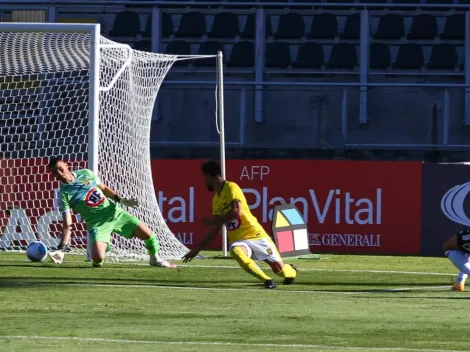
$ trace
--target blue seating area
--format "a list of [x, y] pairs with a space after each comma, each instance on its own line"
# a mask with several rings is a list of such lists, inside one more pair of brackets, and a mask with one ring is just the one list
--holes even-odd
[[[290, 9], [281, 13], [267, 11], [264, 19], [265, 33], [265, 67], [280, 69], [312, 69], [316, 70], [341, 69], [357, 71], [359, 67], [360, 11], [327, 9], [317, 10]], [[370, 70], [449, 70], [457, 73], [464, 71], [464, 52], [465, 20], [464, 13], [446, 12], [427, 13], [412, 11], [390, 12], [390, 10], [370, 14]], [[255, 13], [245, 13], [229, 8], [218, 11], [162, 9], [160, 24], [161, 47], [165, 53], [185, 55], [203, 55], [214, 54], [221, 49], [226, 55], [225, 63], [230, 67], [254, 67], [254, 55], [256, 23]], [[146, 22], [134, 12], [126, 10], [116, 14], [112, 28], [109, 32], [110, 38], [132, 37], [133, 46], [140, 50], [151, 50], [152, 24], [149, 15]]]
[[[466, 21], [470, 21], [469, 0], [335, 0], [314, 2], [303, 0], [244, 1], [239, 0], [148, 1], [129, 0], [112, 6], [92, 4], [86, 7], [75, 3], [53, 3], [55, 22], [94, 21], [101, 24], [103, 35], [115, 41], [127, 43], [137, 50], [158, 52], [179, 55], [213, 55], [222, 50], [224, 59], [226, 132], [229, 145], [251, 148], [315, 148], [332, 150], [362, 148], [418, 149], [470, 149], [470, 90], [465, 91], [465, 84], [470, 85], [470, 68], [466, 71], [466, 48], [470, 48], [470, 38], [465, 34]], [[176, 61], [157, 98], [151, 138], [155, 145], [217, 145], [218, 137], [212, 118], [216, 103], [214, 98], [216, 61], [211, 59]]]

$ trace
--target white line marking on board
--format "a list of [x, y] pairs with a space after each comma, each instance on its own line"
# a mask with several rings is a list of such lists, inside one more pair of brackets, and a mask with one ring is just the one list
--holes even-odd
[[122, 344], [149, 344], [172, 345], [197, 345], [228, 346], [253, 347], [259, 347], [264, 348], [268, 347], [275, 348], [301, 348], [318, 349], [341, 350], [379, 351], [426, 352], [462, 352], [463, 350], [424, 349], [419, 349], [395, 347], [363, 347], [324, 345], [308, 344], [283, 344], [261, 343], [245, 343], [214, 341], [173, 341], [151, 340], [136, 340], [120, 339], [98, 338], [47, 336], [0, 336], [0, 339], [11, 339], [34, 340], [56, 340], [69, 341], [92, 342], [117, 343]]
[[[250, 292], [250, 290], [245, 287], [235, 288], [209, 287], [187, 286], [161, 285], [139, 285], [133, 284], [129, 285], [123, 284], [111, 284], [102, 283], [104, 284], [84, 283], [63, 283], [59, 282], [53, 283], [29, 282], [23, 281], [25, 282], [17, 282], [18, 285], [46, 285], [69, 286], [92, 287], [128, 288], [139, 288], [162, 289], [198, 290], [215, 291], [241, 291]], [[291, 293], [322, 294], [358, 295], [365, 294], [400, 292], [409, 292], [421, 290], [437, 290], [450, 289], [451, 285], [440, 286], [410, 287], [393, 288], [347, 291], [338, 291], [316, 290], [271, 290], [268, 292]]]

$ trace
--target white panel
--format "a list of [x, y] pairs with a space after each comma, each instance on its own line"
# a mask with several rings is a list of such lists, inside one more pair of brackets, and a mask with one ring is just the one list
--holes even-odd
[[308, 236], [307, 230], [305, 229], [298, 229], [293, 231], [294, 233], [294, 249], [297, 250], [309, 249]]

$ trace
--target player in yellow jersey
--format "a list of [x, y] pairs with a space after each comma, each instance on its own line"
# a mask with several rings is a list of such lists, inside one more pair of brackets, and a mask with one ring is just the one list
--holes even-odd
[[264, 273], [258, 266], [253, 259], [266, 262], [271, 268], [274, 273], [284, 278], [283, 283], [287, 285], [293, 283], [296, 276], [296, 266], [284, 263], [274, 243], [259, 223], [256, 217], [252, 215], [243, 192], [236, 183], [225, 180], [221, 175], [221, 167], [217, 161], [208, 161], [201, 166], [202, 171], [207, 190], [215, 193], [212, 202], [212, 218], [203, 220], [204, 224], [209, 227], [209, 232], [201, 243], [198, 248], [191, 250], [182, 258], [185, 263], [190, 261], [208, 244], [218, 235], [224, 223], [227, 229], [228, 238], [230, 245], [230, 254], [244, 270], [264, 282], [264, 287], [269, 289], [277, 287], [272, 278]]

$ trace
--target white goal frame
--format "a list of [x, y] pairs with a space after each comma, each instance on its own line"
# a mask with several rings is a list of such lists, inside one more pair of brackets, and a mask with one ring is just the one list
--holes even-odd
[[[99, 152], [99, 113], [100, 109], [99, 92], [110, 89], [131, 61], [133, 48], [126, 44], [100, 44], [101, 35], [100, 24], [60, 23], [36, 23], [4, 22], [0, 24], [0, 32], [49, 32], [72, 33], [84, 33], [89, 34], [90, 40], [89, 103], [89, 120], [88, 143], [88, 169], [98, 174]], [[178, 60], [182, 60], [203, 58], [216, 57], [217, 74], [217, 84], [218, 88], [217, 97], [217, 116], [218, 130], [220, 137], [220, 160], [222, 171], [222, 175], [225, 179], [225, 141], [224, 118], [224, 91], [223, 68], [223, 55], [220, 50], [216, 55], [189, 55], [181, 56]], [[129, 56], [126, 62], [117, 73], [107, 87], [100, 87], [100, 54], [101, 48], [120, 48], [129, 50]], [[227, 235], [225, 225], [222, 230], [223, 240], [223, 250], [224, 256], [227, 256]], [[89, 236], [87, 239], [87, 256], [90, 258]]]

